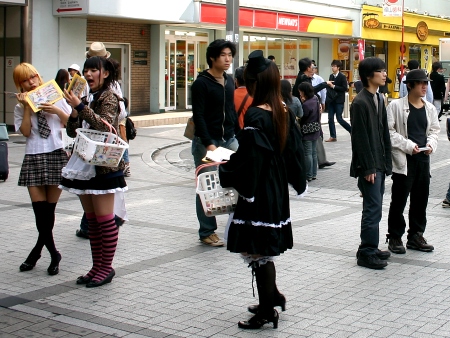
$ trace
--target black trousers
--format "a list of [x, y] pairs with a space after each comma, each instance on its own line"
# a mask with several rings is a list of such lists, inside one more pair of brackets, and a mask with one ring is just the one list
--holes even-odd
[[401, 238], [405, 232], [406, 226], [405, 218], [403, 214], [408, 197], [410, 197], [410, 204], [408, 217], [409, 221], [408, 239], [419, 232], [424, 233], [427, 221], [426, 216], [426, 210], [429, 196], [430, 176], [430, 162], [419, 161], [409, 157], [407, 163], [408, 169], [407, 175], [393, 173], [392, 178], [393, 182], [391, 200], [388, 219], [388, 232], [391, 238]]

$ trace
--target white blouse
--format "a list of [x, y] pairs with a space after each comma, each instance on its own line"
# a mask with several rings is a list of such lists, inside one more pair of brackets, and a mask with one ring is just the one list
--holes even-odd
[[[48, 153], [58, 149], [63, 148], [61, 129], [64, 127], [61, 121], [57, 115], [43, 112], [44, 115], [51, 130], [50, 136], [46, 139], [39, 136], [37, 115], [34, 113], [31, 114], [31, 133], [28, 138], [27, 136], [25, 152], [27, 154], [33, 154]], [[21, 126], [24, 114], [24, 107], [20, 104], [16, 104], [14, 111], [14, 122], [16, 131], [20, 131], [20, 126]], [[65, 100], [60, 100], [53, 104], [59, 108], [68, 115], [70, 115], [72, 108], [67, 104]]]

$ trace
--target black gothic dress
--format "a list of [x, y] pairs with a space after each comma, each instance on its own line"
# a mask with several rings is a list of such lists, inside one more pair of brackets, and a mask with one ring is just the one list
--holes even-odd
[[258, 254], [264, 256], [276, 256], [293, 247], [293, 240], [290, 213], [288, 183], [300, 194], [306, 190], [306, 178], [301, 134], [293, 114], [289, 113], [289, 134], [284, 152], [280, 152], [272, 117], [272, 112], [256, 107], [250, 107], [247, 112], [244, 121], [244, 129], [236, 135], [239, 142], [238, 151], [232, 155], [229, 161], [219, 167], [220, 182], [223, 187], [234, 187], [240, 195], [228, 233], [227, 249], [232, 252], [239, 253]]

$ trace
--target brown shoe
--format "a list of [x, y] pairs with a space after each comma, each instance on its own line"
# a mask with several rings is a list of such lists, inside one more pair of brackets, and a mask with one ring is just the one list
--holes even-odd
[[214, 233], [206, 237], [200, 239], [201, 242], [207, 245], [215, 247], [223, 246], [224, 244], [224, 242], [220, 240], [221, 239], [217, 236], [218, 235]]
[[335, 142], [338, 140], [335, 138], [330, 137], [329, 139], [324, 142]]

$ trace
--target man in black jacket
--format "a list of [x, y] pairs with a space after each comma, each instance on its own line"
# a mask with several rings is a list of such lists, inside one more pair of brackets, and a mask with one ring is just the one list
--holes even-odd
[[438, 113], [438, 118], [442, 117], [442, 101], [444, 97], [446, 89], [446, 85], [444, 76], [440, 73], [443, 71], [441, 62], [437, 61], [432, 64], [432, 72], [430, 73], [431, 87], [433, 94], [433, 103]]
[[363, 196], [363, 207], [360, 236], [361, 240], [357, 253], [357, 264], [371, 269], [381, 269], [388, 265], [386, 261], [390, 255], [389, 251], [382, 251], [378, 249], [379, 241], [379, 225], [382, 215], [382, 205], [385, 186], [385, 177], [392, 174], [391, 144], [385, 105], [381, 94], [377, 93], [378, 87], [385, 84], [386, 76], [385, 64], [380, 58], [370, 57], [363, 60], [359, 65], [359, 72], [364, 88], [353, 100], [350, 110], [350, 115], [352, 127], [351, 139], [352, 143], [352, 161], [349, 175], [358, 179], [358, 187]]
[[[331, 74], [327, 83], [330, 87], [327, 91], [327, 99], [326, 104], [328, 112], [328, 121], [329, 125], [330, 137], [326, 142], [335, 142], [337, 141], [335, 124], [334, 119], [335, 114], [336, 118], [339, 124], [343, 127], [351, 134], [351, 126], [344, 120], [342, 116], [344, 108], [345, 98], [345, 94], [348, 90], [348, 84], [346, 76], [339, 71], [342, 66], [342, 62], [338, 60], [333, 60], [331, 64], [332, 69], [333, 73]], [[336, 96], [331, 95], [330, 91], [335, 91]]]
[[[237, 49], [232, 42], [220, 39], [212, 42], [207, 48], [206, 56], [209, 69], [200, 73], [192, 85], [192, 108], [195, 127], [195, 136], [192, 142], [192, 152], [196, 168], [200, 165], [208, 150], [212, 151], [221, 146], [236, 151], [238, 146], [237, 140], [233, 137], [237, 123], [237, 116], [234, 105], [234, 92], [235, 86], [232, 76], [225, 74], [232, 62]], [[224, 244], [215, 233], [217, 226], [216, 217], [206, 217], [198, 194], [196, 197], [196, 210], [199, 223], [199, 236], [202, 243], [212, 246], [223, 246]]]
[[[312, 86], [312, 80], [314, 73], [313, 64], [311, 59], [307, 58], [303, 58], [298, 62], [299, 68], [299, 72], [297, 76], [296, 81], [293, 87], [292, 95], [300, 99], [300, 95], [298, 89], [299, 84], [303, 82], [309, 82]], [[315, 86], [313, 86], [315, 95], [316, 94], [329, 85], [325, 81]]]

